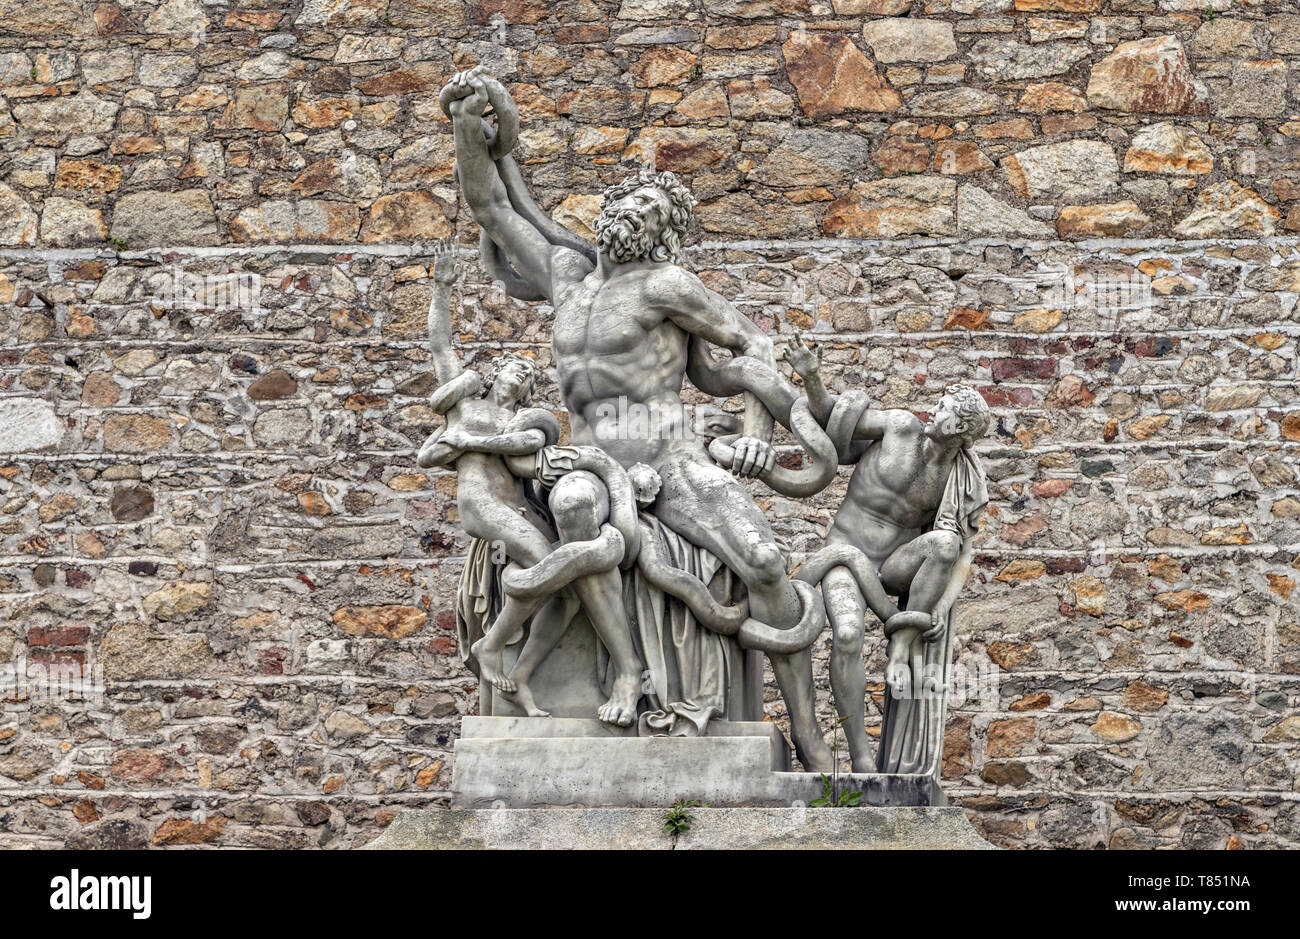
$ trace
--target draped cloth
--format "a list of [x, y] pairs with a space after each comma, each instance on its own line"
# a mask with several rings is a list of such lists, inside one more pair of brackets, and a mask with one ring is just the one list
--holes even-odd
[[954, 602], [969, 574], [973, 551], [972, 541], [988, 499], [986, 479], [982, 467], [968, 449], [962, 448], [955, 459], [931, 529], [950, 531], [962, 537], [962, 550], [936, 611], [947, 623], [940, 639], [929, 643], [917, 636], [910, 649], [911, 681], [907, 690], [886, 686], [882, 730], [877, 761], [877, 772], [940, 775], [954, 633]]
[[[474, 538], [471, 542], [457, 591], [456, 616], [459, 656], [477, 677], [480, 673], [477, 661], [470, 652], [471, 645], [482, 637], [500, 612], [505, 600], [500, 575], [505, 566], [493, 562], [494, 551], [489, 540]], [[510, 638], [509, 645], [517, 642], [524, 636], [521, 628]]]
[[968, 448], [963, 447], [958, 452], [947, 480], [931, 530], [946, 530], [954, 533], [965, 539], [972, 538], [978, 530], [980, 517], [989, 500], [985, 474], [977, 459]]
[[[646, 666], [644, 687], [647, 709], [639, 716], [639, 735], [702, 736], [713, 718], [733, 721], [762, 719], [762, 663], [759, 653], [743, 649], [734, 638], [715, 633], [697, 621], [685, 604], [655, 588], [635, 569], [624, 573], [624, 603], [638, 656]], [[640, 516], [649, 523], [664, 561], [701, 579], [721, 602], [733, 604], [745, 588], [712, 552], [694, 545], [645, 512]], [[602, 648], [599, 672], [607, 691], [613, 675]]]

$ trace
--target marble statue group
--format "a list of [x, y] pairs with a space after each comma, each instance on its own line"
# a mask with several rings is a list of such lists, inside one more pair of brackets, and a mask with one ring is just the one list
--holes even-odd
[[[454, 248], [436, 250], [428, 335], [438, 385], [431, 405], [446, 420], [419, 451], [419, 465], [455, 468], [459, 519], [472, 540], [456, 603], [462, 655], [479, 677], [482, 712], [530, 718], [585, 717], [643, 735], [705, 735], [710, 721], [762, 720], [763, 656], [769, 661], [788, 711], [794, 750], [806, 771], [829, 771], [834, 758], [815, 714], [812, 646], [829, 622], [833, 635], [829, 680], [855, 772], [937, 774], [943, 734], [945, 676], [951, 660], [954, 602], [970, 571], [972, 540], [987, 500], [984, 474], [972, 449], [990, 424], [986, 403], [971, 387], [951, 386], [923, 424], [911, 411], [876, 409], [862, 390], [831, 394], [821, 379], [818, 349], [795, 339], [783, 352], [801, 387], [781, 374], [771, 338], [681, 264], [695, 199], [672, 173], [646, 170], [605, 191], [592, 245], [555, 223], [535, 205], [510, 154], [518, 138], [518, 111], [500, 82], [476, 68], [453, 76], [439, 99], [454, 128], [457, 184], [480, 231], [480, 259], [511, 297], [548, 303], [554, 311], [551, 351], [571, 437], [563, 444], [555, 413], [531, 405], [539, 367], [527, 356], [503, 353], [480, 373], [463, 367], [452, 348], [450, 310], [457, 270]], [[793, 498], [825, 490], [842, 464], [853, 466], [847, 492], [821, 548], [789, 574], [787, 558], [746, 479]], [[865, 731], [864, 638], [869, 627], [887, 636], [883, 726], [875, 747]], [[743, 400], [742, 414], [686, 407], [685, 380], [707, 396]], [[770, 439], [779, 423], [804, 450], [796, 469], [779, 463]]]

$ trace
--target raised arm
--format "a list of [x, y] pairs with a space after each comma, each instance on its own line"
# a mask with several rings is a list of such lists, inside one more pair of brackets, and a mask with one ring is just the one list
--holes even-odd
[[[552, 297], [551, 259], [554, 247], [539, 230], [514, 209], [485, 137], [482, 116], [489, 101], [487, 82], [495, 80], [482, 76], [477, 68], [454, 76], [441, 95], [447, 100], [454, 131], [457, 178], [472, 216], [496, 245], [500, 247], [516, 271], [548, 298]], [[498, 94], [508, 102], [504, 89]]]
[[815, 420], [823, 427], [827, 426], [836, 402], [839, 399], [828, 391], [820, 373], [821, 351], [819, 346], [805, 343], [796, 336], [786, 346], [784, 357], [803, 381], [805, 392], [809, 402], [809, 408]]
[[440, 386], [444, 385], [460, 375], [463, 371], [462, 365], [455, 353], [452, 344], [450, 306], [452, 288], [458, 277], [454, 245], [447, 239], [434, 245], [434, 291], [428, 314], [428, 328], [429, 346], [436, 378]]
[[870, 444], [866, 442], [881, 439], [892, 426], [897, 427], [919, 423], [909, 411], [881, 410], [866, 407], [865, 392], [850, 392], [845, 395], [833, 395], [827, 389], [821, 375], [821, 349], [814, 344], [808, 344], [796, 337], [787, 344], [783, 355], [803, 382], [811, 413], [822, 427], [830, 429], [833, 412], [838, 408], [849, 410], [862, 409], [853, 428], [848, 450], [840, 454], [841, 463], [855, 464]]

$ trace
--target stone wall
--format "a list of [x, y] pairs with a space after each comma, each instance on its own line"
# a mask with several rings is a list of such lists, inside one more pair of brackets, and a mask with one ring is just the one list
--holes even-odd
[[[834, 387], [863, 387], [886, 405], [924, 410], [953, 379], [975, 383], [997, 417], [984, 447], [994, 497], [959, 622], [959, 664], [976, 686], [951, 712], [945, 784], [992, 841], [1011, 846], [1300, 846], [1300, 623], [1293, 594], [1300, 555], [1300, 405], [1295, 372], [1300, 222], [1300, 12], [1290, 0], [893, 0], [564, 3], [373, 0], [100, 2], [0, 0], [0, 664], [101, 666], [105, 689], [84, 701], [0, 687], [0, 844], [349, 846], [366, 841], [401, 808], [445, 803], [456, 723], [477, 695], [459, 661], [450, 606], [465, 540], [456, 523], [454, 478], [416, 470], [411, 451], [433, 426], [424, 328], [431, 240], [451, 233], [472, 245], [474, 226], [456, 204], [448, 129], [435, 97], [450, 72], [481, 60], [505, 80], [524, 111], [523, 168], [542, 204], [579, 232], [591, 223], [601, 189], [643, 160], [681, 173], [701, 199], [693, 269], [775, 335], [821, 337]], [[456, 315], [462, 355], [476, 364], [514, 346], [550, 365], [547, 311], [507, 300], [468, 262]], [[754, 487], [796, 560], [816, 546], [845, 480], [819, 499], [795, 503]], [[818, 648], [821, 717], [830, 727], [825, 636]]]

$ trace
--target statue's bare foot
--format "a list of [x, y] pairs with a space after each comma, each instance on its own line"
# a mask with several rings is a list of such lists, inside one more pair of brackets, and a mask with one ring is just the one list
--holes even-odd
[[503, 673], [502, 650], [488, 644], [488, 637], [484, 636], [474, 643], [471, 647], [471, 653], [478, 662], [481, 677], [499, 691], [507, 694], [517, 692], [516, 683]]
[[516, 688], [511, 697], [526, 712], [529, 717], [551, 717], [550, 712], [542, 709], [536, 704], [529, 686], [525, 681], [514, 681]]
[[598, 718], [605, 722], [624, 727], [632, 725], [636, 718], [637, 706], [640, 696], [640, 676], [621, 676], [615, 679], [613, 691], [607, 703], [598, 710]]
[[802, 744], [796, 741], [795, 748], [797, 757], [805, 772], [833, 773], [835, 763], [832, 749], [819, 737]]
[[851, 768], [853, 773], [872, 773], [876, 772], [876, 759], [873, 753], [870, 755], [865, 755], [859, 758], [854, 758], [851, 762]]

